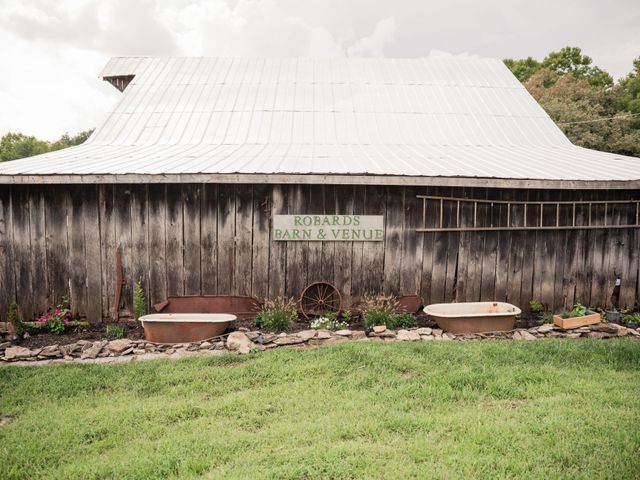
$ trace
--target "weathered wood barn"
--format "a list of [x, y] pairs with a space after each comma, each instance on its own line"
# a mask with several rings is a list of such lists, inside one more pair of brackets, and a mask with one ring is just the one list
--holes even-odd
[[[594, 306], [609, 306], [616, 278], [620, 277], [620, 307], [633, 307], [639, 296], [640, 236], [640, 159], [574, 147], [500, 61], [470, 57], [434, 59], [328, 59], [112, 58], [100, 76], [123, 92], [118, 104], [84, 145], [0, 165], [0, 317], [15, 300], [27, 318], [67, 296], [75, 312], [95, 322], [131, 311], [133, 283], [140, 278], [151, 305], [175, 294], [247, 294], [261, 298], [281, 295], [298, 296], [307, 283], [320, 279], [334, 283], [348, 302], [368, 291], [422, 295], [426, 303], [502, 299], [525, 308], [532, 298], [556, 308], [579, 302]], [[353, 221], [359, 215], [383, 216], [381, 238], [360, 240], [348, 236], [321, 241], [302, 236], [292, 240], [274, 238], [274, 218], [285, 215], [312, 215], [310, 222]], [[114, 305], [117, 257], [121, 257], [124, 282], [122, 305]]]

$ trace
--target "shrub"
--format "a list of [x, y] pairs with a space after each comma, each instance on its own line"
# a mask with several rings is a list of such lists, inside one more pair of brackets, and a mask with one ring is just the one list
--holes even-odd
[[106, 326], [106, 333], [107, 337], [116, 339], [125, 337], [125, 327], [121, 325], [115, 324], [111, 324]]
[[133, 307], [135, 320], [137, 320], [141, 317], [145, 315], [146, 311], [146, 301], [143, 288], [139, 279], [134, 285], [133, 296]]
[[67, 299], [63, 299], [63, 301], [55, 307], [50, 308], [42, 315], [37, 320], [40, 328], [45, 328], [56, 334], [62, 334], [66, 328], [68, 323], [72, 320], [73, 316]]
[[623, 317], [623, 321], [624, 323], [633, 324], [640, 324], [640, 313], [636, 313], [632, 314], [628, 314]]
[[387, 327], [394, 329], [412, 328], [416, 326], [416, 322], [414, 316], [409, 313], [398, 313], [393, 315], [392, 315], [390, 324], [387, 324]]
[[15, 303], [10, 304], [7, 316], [8, 321], [13, 327], [15, 335], [22, 336], [26, 330], [26, 329], [19, 314], [19, 306]]
[[540, 317], [541, 322], [544, 324], [548, 324], [553, 323], [553, 313], [549, 312], [544, 312]]
[[366, 327], [370, 327], [378, 325], [385, 325], [390, 326], [394, 316], [400, 308], [398, 301], [394, 296], [381, 294], [376, 295], [366, 294], [363, 298], [361, 307], [363, 320]]
[[543, 313], [545, 309], [543, 305], [540, 301], [534, 299], [529, 302], [530, 309], [532, 313]]
[[585, 316], [586, 315], [594, 313], [586, 307], [578, 303], [578, 304], [574, 305], [573, 309], [569, 311], [566, 309], [562, 311], [560, 316], [563, 318], [568, 318]]
[[255, 319], [255, 323], [258, 328], [265, 329], [271, 331], [286, 331], [290, 329], [293, 324], [297, 321], [298, 317], [296, 302], [293, 298], [278, 297], [273, 300], [265, 300], [263, 307]]

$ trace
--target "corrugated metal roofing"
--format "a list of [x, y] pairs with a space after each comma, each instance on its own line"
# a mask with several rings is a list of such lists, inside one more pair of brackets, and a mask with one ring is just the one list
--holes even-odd
[[102, 126], [81, 146], [0, 164], [0, 175], [60, 175], [285, 174], [388, 175], [392, 176], [604, 181], [640, 180], [640, 159], [574, 147], [500, 60], [465, 57], [430, 59], [371, 59], [157, 58], [113, 58], [102, 71], [101, 77], [135, 76]]

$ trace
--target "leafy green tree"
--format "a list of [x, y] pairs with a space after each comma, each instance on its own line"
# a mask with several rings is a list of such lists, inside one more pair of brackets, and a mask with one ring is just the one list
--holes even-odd
[[520, 82], [523, 82], [527, 80], [534, 74], [542, 68], [540, 62], [531, 57], [527, 57], [526, 59], [520, 59], [516, 60], [508, 58], [503, 61]]
[[85, 130], [71, 137], [68, 133], [63, 134], [60, 139], [50, 143], [46, 141], [40, 140], [33, 136], [28, 136], [21, 133], [15, 133], [11, 132], [4, 135], [0, 140], [0, 162], [24, 158], [81, 144], [90, 136], [93, 130]]
[[541, 62], [541, 66], [555, 72], [559, 75], [570, 74], [577, 78], [583, 78], [587, 80], [589, 84], [596, 86], [613, 86], [613, 78], [606, 72], [596, 66], [592, 66], [592, 61], [591, 57], [582, 54], [581, 48], [567, 46], [556, 52], [552, 52]]

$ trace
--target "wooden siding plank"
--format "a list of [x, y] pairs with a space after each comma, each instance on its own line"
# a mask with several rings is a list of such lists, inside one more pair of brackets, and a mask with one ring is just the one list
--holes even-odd
[[46, 198], [45, 205], [45, 227], [47, 234], [47, 248], [46, 257], [50, 298], [50, 305], [57, 304], [70, 296], [69, 285], [69, 258], [70, 254], [69, 250], [67, 226], [68, 190], [63, 186], [50, 186], [45, 189]]
[[133, 263], [134, 265], [133, 255], [131, 204], [131, 197], [132, 185], [116, 185], [114, 190], [115, 216], [115, 235], [117, 248], [121, 248], [123, 280], [119, 309], [119, 316], [130, 317], [133, 315], [133, 288], [135, 281]]
[[184, 249], [184, 291], [186, 295], [198, 295], [202, 294], [201, 279], [201, 190], [201, 185], [197, 184], [185, 185], [183, 188], [183, 216], [184, 222], [183, 227]]
[[84, 235], [86, 258], [87, 293], [86, 318], [91, 323], [101, 323], [103, 316], [102, 274], [101, 233], [102, 235], [99, 214], [99, 206], [98, 187], [94, 185], [87, 185], [82, 190], [82, 198], [84, 214]]
[[218, 202], [218, 186], [214, 184], [204, 184], [202, 188], [201, 203], [201, 264], [202, 294], [207, 295], [212, 295], [216, 294], [218, 290], [217, 277], [217, 236], [218, 226], [217, 222]]
[[234, 267], [235, 275], [233, 292], [238, 295], [251, 295], [252, 277], [252, 239], [253, 216], [253, 190], [251, 185], [237, 185], [235, 193], [235, 213], [236, 221]]
[[131, 185], [131, 224], [132, 246], [132, 289], [134, 284], [140, 280], [142, 288], [145, 293], [146, 305], [146, 310], [149, 311], [152, 304], [150, 302], [150, 268], [149, 245], [149, 210], [148, 185]]
[[400, 285], [402, 261], [403, 250], [402, 237], [402, 233], [404, 225], [404, 191], [390, 187], [386, 187], [384, 192], [386, 207], [385, 237], [384, 244], [384, 259], [383, 270], [384, 276], [383, 291], [388, 294], [400, 295]]
[[235, 232], [236, 227], [235, 214], [235, 185], [219, 185], [218, 219], [217, 270], [218, 294], [223, 295], [229, 295], [233, 293], [234, 278]]
[[115, 189], [113, 185], [100, 185], [98, 194], [99, 196], [99, 214], [101, 241], [100, 240], [101, 251], [102, 273], [102, 318], [115, 320], [114, 315], [114, 310], [116, 279], [115, 253], [117, 248], [115, 233], [115, 210], [114, 193]]
[[86, 251], [84, 215], [82, 188], [69, 189], [70, 202], [70, 206], [68, 214], [69, 235], [69, 244], [70, 278], [71, 308], [75, 316], [86, 317], [87, 303], [88, 303], [87, 294]]
[[286, 242], [280, 241], [273, 241], [272, 235], [273, 215], [278, 214], [285, 214], [287, 211], [287, 207], [285, 195], [285, 187], [282, 185], [274, 185], [272, 189], [271, 214], [269, 229], [270, 239], [269, 274], [269, 282], [268, 286], [269, 298], [273, 298], [285, 295], [287, 255]]
[[261, 300], [265, 299], [268, 295], [270, 244], [270, 232], [269, 225], [271, 206], [271, 187], [264, 185], [255, 185], [253, 189], [252, 228], [252, 256], [251, 295]]
[[[316, 241], [307, 242], [307, 257], [306, 276], [305, 283], [308, 284], [313, 282], [326, 280], [323, 274], [323, 242]], [[306, 187], [307, 202], [307, 206], [304, 213], [315, 214], [324, 214], [324, 204], [323, 197], [324, 193], [322, 185], [311, 185]]]
[[11, 199], [13, 186], [4, 186], [0, 191], [0, 321], [5, 321], [10, 304], [16, 301], [13, 246], [12, 213]]
[[[335, 271], [335, 252], [336, 242], [322, 242], [322, 260], [321, 264], [322, 276], [323, 281], [325, 281], [336, 284]], [[324, 185], [322, 197], [323, 211], [324, 215], [332, 215], [335, 213], [336, 205], [336, 190], [334, 185]], [[341, 285], [336, 285], [339, 291], [341, 291]], [[306, 284], [306, 279], [304, 284], [299, 293], [300, 293]]]
[[[492, 231], [486, 231], [483, 236], [483, 240], [481, 268], [481, 280], [479, 301], [491, 301], [496, 300], [496, 273], [498, 250], [498, 232]], [[483, 207], [478, 206], [478, 222], [482, 222], [485, 225], [497, 225], [499, 212], [488, 204]], [[497, 194], [493, 189], [485, 189], [484, 196], [485, 199], [494, 198]]]
[[[352, 263], [352, 254], [353, 242], [345, 241], [335, 242], [334, 250], [335, 254], [334, 267], [334, 274], [335, 284], [342, 296], [344, 306], [352, 304], [352, 273], [351, 269]], [[335, 186], [335, 214], [340, 215], [354, 215], [354, 206], [353, 187], [349, 186]]]
[[[386, 242], [363, 242], [362, 274], [363, 278], [362, 282], [365, 293], [375, 293], [383, 291], [385, 246]], [[365, 215], [384, 215], [385, 229], [389, 220], [385, 206], [385, 191], [384, 187], [372, 186], [365, 189]]]
[[[287, 253], [286, 260], [286, 267], [287, 271], [286, 280], [286, 295], [290, 297], [299, 298], [302, 291], [307, 284], [306, 272], [307, 258], [308, 252], [306, 242], [298, 241], [287, 241], [286, 246]], [[305, 213], [306, 205], [305, 191], [301, 185], [289, 185], [287, 188], [287, 210], [288, 214], [296, 214]]]
[[[421, 294], [424, 300], [425, 306], [435, 302], [431, 295], [433, 290], [433, 275], [434, 261], [435, 239], [437, 234], [433, 232], [427, 232], [419, 234], [423, 237], [422, 243], [421, 276]], [[435, 228], [437, 220], [437, 212], [433, 206], [434, 202], [425, 202], [426, 209], [424, 217], [424, 226], [428, 228]], [[424, 208], [420, 200], [419, 209], [421, 210]], [[422, 226], [422, 216], [419, 221]], [[427, 194], [432, 193], [426, 190]]]
[[182, 185], [167, 185], [166, 196], [166, 212], [165, 245], [167, 285], [167, 292], [168, 296], [179, 296], [184, 295], [184, 254], [183, 227], [184, 223], [183, 216], [183, 208]]
[[[12, 211], [13, 227], [13, 243], [16, 293], [17, 301], [22, 318], [32, 320], [34, 316], [34, 309], [33, 298], [31, 294], [31, 246], [29, 200], [29, 191], [27, 186], [15, 187], [13, 193]], [[66, 263], [67, 258], [63, 257]]]
[[[365, 242], [352, 242], [351, 247], [352, 251], [351, 256], [351, 303], [346, 305], [349, 307], [358, 303], [361, 299], [365, 292], [363, 282], [363, 247]], [[354, 203], [353, 208], [355, 214], [363, 215], [365, 212], [365, 188], [361, 186], [353, 186]], [[310, 273], [310, 278], [312, 278]]]
[[31, 293], [33, 300], [33, 305], [34, 313], [39, 313], [44, 311], [48, 306], [49, 301], [48, 294], [49, 289], [48, 282], [46, 255], [45, 201], [43, 187], [34, 186], [29, 189], [30, 241], [31, 250], [30, 255], [31, 264], [30, 268], [31, 272]]
[[167, 215], [166, 192], [166, 185], [148, 185], [148, 233], [149, 243], [148, 247], [149, 263], [149, 304], [154, 305], [166, 299], [168, 295], [167, 280], [166, 237]]

